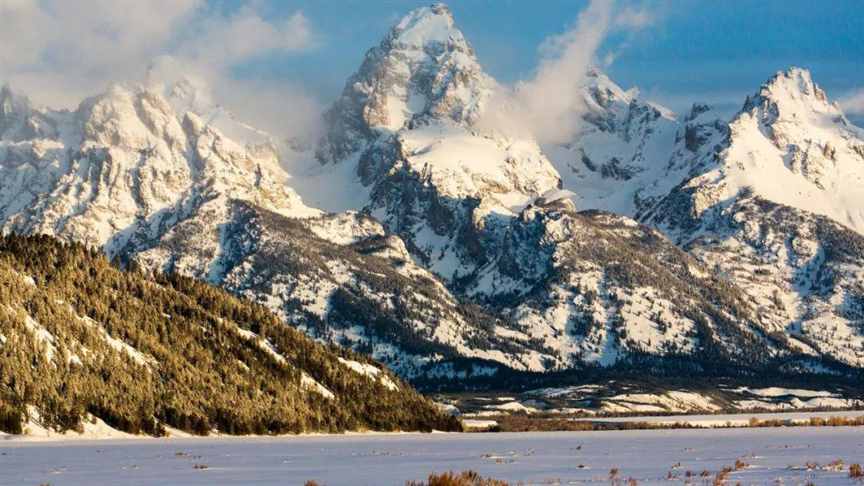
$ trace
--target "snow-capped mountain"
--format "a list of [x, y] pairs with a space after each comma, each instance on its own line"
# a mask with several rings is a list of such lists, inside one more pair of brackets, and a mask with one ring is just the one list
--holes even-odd
[[488, 260], [487, 248], [495, 248], [507, 222], [536, 197], [559, 187], [559, 177], [534, 140], [515, 140], [496, 134], [483, 132], [473, 128], [496, 84], [481, 68], [470, 45], [456, 26], [448, 7], [438, 4], [412, 11], [391, 30], [378, 47], [369, 50], [359, 70], [350, 77], [341, 96], [325, 115], [329, 127], [316, 152], [326, 175], [348, 171], [356, 176], [345, 191], [369, 195], [354, 202], [352, 209], [364, 209], [384, 223], [385, 227], [405, 240], [412, 255], [437, 274], [450, 281], [458, 280]]
[[6, 87], [0, 93], [0, 224], [5, 232], [46, 233], [99, 246], [122, 262], [197, 277], [268, 306], [287, 322], [320, 340], [367, 352], [411, 379], [482, 378], [507, 370], [538, 372], [610, 368], [653, 370], [666, 373], [843, 372], [864, 366], [864, 311], [861, 177], [864, 173], [864, 137], [801, 69], [773, 77], [731, 121], [718, 119], [708, 107], [698, 104], [682, 118], [620, 86], [596, 69], [581, 87], [583, 124], [568, 144], [542, 146], [530, 137], [515, 138], [485, 128], [479, 123], [496, 84], [484, 71], [446, 5], [437, 4], [410, 12], [373, 48], [325, 115], [327, 131], [310, 157], [315, 170], [290, 177], [280, 165], [276, 146], [267, 134], [230, 115], [194, 80], [114, 87], [70, 112], [36, 108]]
[[[0, 142], [4, 175], [1, 188], [3, 231], [49, 234], [103, 248], [109, 256], [147, 268], [193, 276], [224, 287], [267, 305], [290, 323], [323, 340], [349, 345], [369, 352], [393, 365], [407, 377], [448, 358], [492, 360], [519, 369], [524, 346], [504, 344], [481, 323], [495, 322], [496, 318], [462, 305], [431, 273], [414, 264], [400, 238], [388, 234], [375, 219], [351, 213], [329, 215], [305, 205], [285, 183], [289, 176], [280, 168], [273, 145], [242, 145], [225, 136], [218, 127], [234, 122], [230, 117], [207, 116], [213, 105], [196, 105], [186, 102], [195, 95], [187, 82], [165, 88], [116, 86], [84, 103], [73, 113], [31, 109], [24, 99], [10, 94], [10, 131], [47, 122], [47, 129], [26, 140]], [[174, 107], [203, 110], [204, 114], [176, 111]], [[495, 350], [509, 346], [510, 354]]]
[[383, 134], [393, 134], [403, 129], [430, 122], [446, 120], [459, 125], [469, 125], [479, 117], [480, 110], [494, 88], [494, 81], [483, 72], [470, 45], [456, 26], [452, 14], [444, 4], [438, 4], [414, 10], [393, 27], [379, 46], [368, 51], [358, 71], [348, 79], [342, 95], [325, 115], [330, 128], [316, 154], [322, 162], [337, 163], [357, 152], [364, 150], [367, 144], [376, 140]]
[[861, 183], [864, 172], [864, 131], [850, 124], [841, 111], [813, 81], [806, 70], [793, 68], [776, 74], [754, 96], [748, 97], [741, 111], [720, 131], [713, 125], [698, 128], [703, 140], [689, 155], [692, 175], [668, 194], [655, 208], [645, 213], [643, 220], [662, 229], [687, 251], [744, 291], [770, 332], [783, 337], [807, 354], [827, 356], [853, 366], [861, 366], [864, 337], [861, 326], [862, 267], [861, 207], [864, 200]]
[[[461, 110], [446, 113], [404, 109], [408, 99], [428, 99], [425, 80], [435, 71], [435, 79], [456, 79], [468, 87], [458, 93], [476, 95], [474, 103], [457, 96], [447, 106], [475, 107], [482, 116], [484, 95], [492, 84], [473, 58], [458, 66], [465, 74], [454, 77], [450, 53], [472, 53], [446, 7], [439, 6], [413, 11], [390, 32], [380, 46], [369, 51], [361, 69], [349, 80], [342, 95], [327, 114], [330, 129], [317, 152], [325, 174], [353, 174], [354, 191], [366, 194], [351, 207], [379, 219], [386, 229], [402, 237], [415, 261], [443, 279], [452, 293], [479, 303], [489, 312], [505, 318], [494, 333], [539, 351], [535, 356], [519, 359], [537, 371], [593, 364], [612, 365], [661, 356], [716, 362], [747, 364], [781, 360], [809, 362], [814, 355], [770, 334], [778, 331], [743, 291], [717, 275], [714, 268], [682, 251], [660, 234], [625, 218], [633, 216], [665, 229], [657, 212], [684, 183], [712, 169], [732, 130], [727, 122], [716, 119], [708, 107], [697, 104], [683, 120], [662, 107], [642, 100], [636, 90], [624, 91], [601, 72], [591, 71], [586, 85], [573, 87], [584, 93], [584, 125], [569, 145], [539, 147], [532, 139], [514, 140], [481, 129]], [[613, 211], [626, 217], [579, 214], [576, 209]], [[522, 146], [524, 156], [514, 157], [511, 151]], [[509, 155], [492, 146], [507, 147]]]
[[861, 233], [864, 229], [864, 137], [864, 131], [849, 122], [836, 103], [830, 102], [825, 92], [814, 83], [808, 71], [797, 67], [774, 75], [755, 95], [748, 97], [742, 109], [731, 121], [721, 143], [696, 151], [692, 158], [701, 164], [696, 177], [690, 178], [678, 191], [690, 192], [699, 201], [694, 209], [697, 217], [706, 211], [733, 200], [744, 190], [774, 202], [828, 217]]
[[131, 252], [158, 239], [173, 225], [199, 211], [224, 212], [227, 199], [241, 198], [278, 212], [295, 215], [313, 215], [319, 212], [304, 206], [297, 195], [286, 186], [274, 147], [266, 145], [244, 147], [227, 138], [192, 112], [177, 114], [162, 93], [143, 88], [114, 85], [105, 93], [85, 101], [74, 111], [32, 110], [26, 100], [4, 91], [14, 111], [3, 116], [10, 128], [0, 146], [0, 218], [4, 231], [48, 233], [102, 247], [112, 257]]
[[[285, 183], [289, 177], [279, 165], [273, 145], [241, 145], [221, 132], [219, 126], [237, 127], [238, 122], [218, 112], [211, 103], [191, 103], [202, 98], [193, 85], [184, 80], [172, 86], [113, 86], [105, 93], [83, 102], [73, 113], [32, 108], [26, 99], [4, 90], [8, 108], [4, 111], [8, 137], [0, 143], [2, 221], [5, 232], [45, 233], [103, 248], [110, 257], [146, 268], [198, 277], [263, 303], [293, 325], [322, 340], [361, 349], [393, 365], [404, 377], [434, 372], [452, 376], [452, 360], [477, 359], [476, 374], [488, 373], [487, 361], [518, 369], [530, 369], [524, 360], [536, 361], [532, 347], [507, 341], [490, 331], [490, 324], [501, 319], [456, 298], [432, 273], [415, 264], [399, 237], [388, 233], [374, 218], [354, 213], [328, 214], [306, 206]], [[470, 364], [458, 373], [473, 374]]]

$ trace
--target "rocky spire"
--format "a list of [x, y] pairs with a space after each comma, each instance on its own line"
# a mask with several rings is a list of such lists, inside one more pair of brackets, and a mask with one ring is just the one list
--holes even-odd
[[466, 125], [470, 125], [478, 118], [483, 102], [490, 94], [495, 82], [483, 72], [470, 45], [455, 25], [453, 15], [444, 4], [437, 4], [412, 11], [396, 24], [378, 45], [368, 51], [360, 68], [347, 82], [342, 94], [325, 115], [328, 130], [321, 142], [317, 154], [322, 163], [341, 161], [378, 137], [392, 134], [402, 129], [436, 121]]
[[824, 90], [819, 87], [813, 80], [811, 74], [808, 70], [797, 67], [792, 67], [784, 71], [780, 71], [762, 85], [756, 94], [748, 97], [742, 110], [743, 113], [757, 114], [765, 123], [770, 124], [778, 120], [792, 120], [799, 121], [810, 118], [815, 115], [826, 115], [836, 118], [844, 118], [838, 105], [829, 100]]

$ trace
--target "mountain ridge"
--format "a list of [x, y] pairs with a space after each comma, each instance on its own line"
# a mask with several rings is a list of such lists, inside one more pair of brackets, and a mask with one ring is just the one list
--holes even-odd
[[[860, 313], [862, 262], [856, 182], [864, 175], [864, 138], [805, 71], [797, 68], [773, 76], [730, 121], [719, 119], [708, 106], [697, 104], [682, 118], [620, 86], [594, 68], [578, 89], [585, 104], [581, 128], [567, 144], [540, 144], [530, 137], [512, 137], [477, 124], [496, 82], [485, 73], [448, 8], [438, 4], [410, 12], [370, 51], [325, 116], [327, 130], [311, 157], [317, 165], [314, 184], [281, 168], [273, 140], [238, 142], [219, 129], [219, 105], [197, 102], [196, 86], [113, 88], [71, 112], [34, 111], [8, 90], [0, 98], [0, 159], [5, 176], [0, 185], [0, 219], [4, 232], [47, 233], [101, 247], [124, 264], [196, 277], [260, 303], [317, 339], [367, 352], [410, 380], [462, 382], [466, 387], [500, 373], [576, 373], [594, 368], [675, 370], [679, 373], [814, 374], [855, 377], [864, 362], [864, 333]], [[778, 192], [778, 180], [795, 190]]]

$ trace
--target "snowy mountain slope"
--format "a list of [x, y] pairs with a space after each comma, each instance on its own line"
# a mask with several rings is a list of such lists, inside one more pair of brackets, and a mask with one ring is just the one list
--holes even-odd
[[702, 141], [693, 152], [678, 151], [676, 157], [690, 157], [691, 177], [674, 188], [659, 204], [644, 213], [641, 219], [663, 230], [680, 246], [748, 295], [748, 299], [758, 310], [767, 330], [801, 352], [858, 367], [862, 364], [861, 278], [864, 273], [861, 250], [861, 216], [864, 139], [862, 130], [850, 124], [839, 109], [814, 82], [806, 70], [793, 68], [775, 75], [752, 96], [724, 130], [710, 130], [701, 125]]
[[563, 188], [573, 192], [572, 198], [578, 209], [599, 209], [633, 217], [641, 210], [649, 206], [687, 176], [688, 166], [675, 163], [670, 157], [682, 138], [683, 124], [668, 109], [643, 101], [636, 90], [624, 91], [599, 70], [593, 69], [589, 74], [586, 85], [577, 88], [582, 91], [583, 107], [582, 123], [569, 144], [546, 144], [543, 149], [561, 175]]
[[828, 218], [778, 204], [751, 194], [741, 196], [732, 204], [722, 210], [708, 227], [683, 245], [687, 251], [733, 283], [746, 294], [753, 307], [758, 310], [767, 330], [803, 353], [815, 356], [822, 355], [854, 367], [861, 367], [864, 362], [864, 327], [864, 237]]
[[459, 301], [429, 272], [415, 265], [400, 239], [386, 233], [379, 222], [355, 212], [301, 219], [288, 218], [242, 201], [230, 201], [230, 222], [221, 226], [221, 254], [198, 251], [201, 229], [211, 217], [207, 212], [190, 218], [173, 228], [158, 246], [137, 254], [136, 259], [143, 267], [174, 271], [204, 279], [266, 306], [286, 321], [318, 339], [369, 353], [404, 376], [415, 377], [422, 373], [449, 373], [445, 361], [460, 358], [478, 358], [477, 373], [486, 373], [489, 366], [479, 366], [484, 361], [496, 362], [515, 369], [528, 369], [539, 353], [528, 344], [513, 342], [490, 331], [500, 320], [476, 307]]
[[484, 288], [475, 289], [479, 298], [511, 319], [517, 328], [553, 351], [561, 367], [592, 365], [610, 366], [643, 361], [662, 362], [663, 356], [673, 362], [689, 362], [702, 369], [718, 366], [764, 366], [773, 361], [790, 358], [796, 353], [768, 335], [757, 310], [736, 287], [714, 277], [710, 269], [674, 245], [660, 233], [626, 218], [599, 212], [577, 212], [569, 200], [562, 199], [526, 209], [510, 229], [495, 266], [490, 264], [479, 280]]
[[[778, 73], [762, 86], [758, 93], [747, 99], [741, 112], [733, 118], [721, 143], [715, 145], [707, 144], [690, 157], [699, 163], [692, 164], [695, 174], [671, 193], [670, 201], [684, 193], [696, 200], [694, 217], [700, 218], [703, 212], [726, 205], [743, 192], [752, 193], [767, 200], [830, 218], [859, 232], [864, 231], [864, 131], [850, 123], [836, 104], [829, 101], [825, 92], [814, 83], [809, 72], [799, 68], [792, 68], [787, 71]], [[666, 225], [672, 231], [682, 223], [667, 204], [661, 204], [650, 218], [655, 224]]]

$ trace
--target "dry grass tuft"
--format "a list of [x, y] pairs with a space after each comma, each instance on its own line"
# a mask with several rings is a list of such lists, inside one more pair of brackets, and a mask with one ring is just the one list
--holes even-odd
[[426, 482], [420, 482], [410, 481], [406, 482], [406, 486], [510, 486], [507, 482], [495, 479], [488, 478], [484, 478], [474, 471], [469, 470], [459, 473], [449, 472], [441, 474], [430, 474]]

